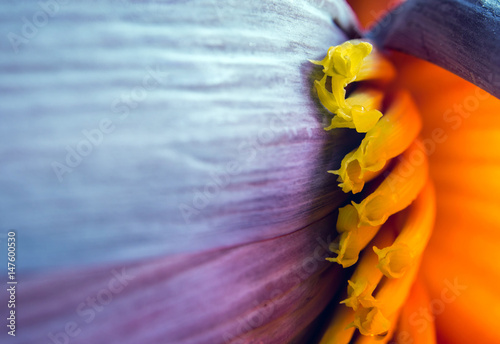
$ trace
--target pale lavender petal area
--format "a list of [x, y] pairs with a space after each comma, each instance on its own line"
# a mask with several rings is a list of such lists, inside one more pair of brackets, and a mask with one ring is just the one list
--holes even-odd
[[242, 244], [292, 233], [333, 212], [346, 197], [335, 187], [335, 178], [325, 171], [338, 167], [339, 161], [357, 139], [344, 132], [333, 134], [322, 131], [320, 107], [311, 96], [311, 59], [321, 58], [329, 46], [344, 41], [347, 33], [355, 30], [350, 9], [342, 1], [147, 1], [61, 2], [47, 1], [58, 6], [43, 7], [37, 2], [5, 2], [0, 5], [1, 50], [0, 57], [0, 113], [2, 117], [0, 129], [0, 190], [0, 229], [17, 229], [22, 252], [19, 258], [25, 270], [118, 262], [162, 255], [189, 253]]
[[[360, 139], [348, 131], [324, 132], [322, 111], [311, 90], [314, 71], [309, 59], [322, 58], [329, 46], [345, 41], [356, 29], [352, 13], [343, 1], [105, 1], [101, 2], [45, 0], [1, 3], [0, 8], [1, 49], [0, 58], [0, 158], [0, 225], [2, 258], [6, 256], [4, 238], [9, 229], [17, 231], [18, 306], [16, 343], [89, 344], [208, 343], [284, 343], [301, 337], [334, 296], [343, 279], [340, 270], [324, 260], [334, 228], [337, 207], [348, 200], [327, 170], [337, 168], [341, 159]], [[1, 331], [0, 342], [13, 339]], [[0, 306], [0, 317], [5, 318], [7, 309]], [[0, 304], [6, 304], [6, 293], [1, 293]]]

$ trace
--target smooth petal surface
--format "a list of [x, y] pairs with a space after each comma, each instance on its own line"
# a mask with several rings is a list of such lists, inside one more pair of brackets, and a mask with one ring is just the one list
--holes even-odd
[[500, 97], [500, 28], [500, 3], [496, 0], [408, 0], [388, 14], [368, 33], [368, 37], [374, 39], [380, 47], [401, 51], [433, 63], [442, 67], [480, 87], [495, 96]]
[[[500, 267], [498, 256], [498, 248], [500, 244], [499, 226], [500, 196], [500, 154], [498, 148], [500, 141], [500, 122], [499, 118], [500, 100], [473, 85], [442, 69], [424, 62], [400, 56], [400, 71], [404, 86], [411, 89], [423, 116], [424, 126], [422, 137], [430, 162], [430, 173], [436, 187], [437, 203], [436, 224], [431, 238], [423, 256], [422, 273], [426, 278], [429, 289], [430, 302], [423, 312], [434, 316], [438, 342], [449, 343], [499, 343], [500, 337], [497, 326], [500, 315], [500, 300], [497, 287], [500, 282]], [[418, 328], [429, 325], [429, 321], [423, 316], [413, 314], [414, 325]], [[431, 75], [436, 81], [431, 86], [425, 83]]]
[[25, 270], [64, 266], [94, 264], [215, 249], [276, 237], [297, 231], [333, 212], [345, 197], [326, 170], [337, 167], [339, 160], [359, 138], [342, 133], [333, 135], [324, 132], [318, 105], [311, 96], [311, 59], [321, 57], [330, 45], [345, 41], [347, 32], [354, 29], [349, 8], [341, 1], [246, 2], [208, 1], [162, 2], [105, 1], [89, 5], [83, 1], [62, 2], [32, 34], [23, 17], [32, 22], [36, 13], [45, 11], [35, 2], [6, 3], [1, 5], [1, 29], [9, 38], [1, 41], [0, 69], [3, 75], [1, 80], [0, 175], [0, 227], [18, 229], [24, 254], [20, 258]]
[[19, 333], [15, 343], [35, 343], [47, 341], [64, 333], [67, 323], [74, 323], [78, 329], [71, 343], [91, 343], [96, 344], [121, 343], [125, 344], [152, 343], [286, 343], [302, 332], [319, 314], [340, 285], [342, 272], [324, 259], [328, 254], [328, 244], [331, 240], [331, 216], [305, 229], [279, 238], [219, 251], [162, 258], [123, 265], [110, 265], [86, 270], [68, 271], [42, 278], [24, 280], [20, 287]]
[[417, 276], [417, 278], [410, 292], [410, 294], [405, 304], [402, 308], [400, 322], [398, 325], [398, 331], [393, 337], [400, 342], [411, 342], [417, 344], [436, 344], [436, 335], [434, 323], [434, 319], [428, 316], [424, 313], [427, 318], [423, 319], [423, 315], [419, 319], [419, 311], [421, 316], [422, 314], [422, 309], [426, 309], [429, 305], [431, 301], [428, 294], [427, 288], [421, 278]]

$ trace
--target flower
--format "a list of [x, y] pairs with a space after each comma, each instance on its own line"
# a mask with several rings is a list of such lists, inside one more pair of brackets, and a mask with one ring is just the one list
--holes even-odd
[[[495, 194], [496, 184], [494, 176], [498, 176], [497, 154], [487, 148], [495, 146], [497, 141], [490, 133], [498, 131], [492, 118], [500, 107], [500, 101], [491, 95], [447, 72], [420, 60], [396, 54], [392, 57], [398, 63], [398, 87], [408, 88], [415, 97], [423, 120], [422, 149], [429, 158], [431, 179], [435, 180], [437, 201], [436, 223], [433, 235], [425, 251], [419, 273], [412, 271], [410, 262], [419, 254], [407, 250], [418, 247], [419, 253], [424, 248], [434, 216], [434, 203], [432, 193], [428, 190], [410, 206], [406, 221], [396, 220], [403, 228], [392, 245], [388, 245], [386, 236], [375, 239], [384, 242], [383, 249], [374, 248], [374, 252], [366, 252], [349, 281], [348, 298], [342, 302], [353, 309], [337, 309], [321, 343], [347, 343], [354, 332], [344, 330], [349, 323], [365, 335], [381, 334], [384, 338], [358, 338], [356, 342], [427, 343], [443, 342], [466, 343], [479, 341], [486, 343], [498, 343], [498, 335], [493, 325], [495, 297], [487, 290], [493, 290], [474, 272], [477, 268], [495, 282], [498, 272], [492, 247], [485, 249], [485, 240], [495, 242], [493, 214], [479, 208], [493, 209], [498, 207], [498, 199], [493, 200], [490, 195]], [[465, 140], [472, 134], [474, 138], [484, 135], [480, 142], [468, 147]], [[413, 286], [402, 280], [408, 275], [417, 276]], [[469, 171], [474, 171], [476, 175], [490, 176], [478, 183]], [[344, 236], [344, 227], [340, 213], [337, 228]], [[406, 240], [419, 231], [419, 235], [409, 246]], [[399, 317], [387, 320], [386, 316], [399, 310]], [[390, 278], [377, 289], [382, 274]], [[396, 326], [395, 334], [385, 335], [391, 326]], [[486, 252], [480, 259], [472, 252]], [[406, 233], [408, 223], [414, 228]], [[478, 200], [483, 196], [489, 204]], [[394, 223], [389, 223], [388, 229], [395, 227]], [[476, 228], [478, 232], [471, 233], [470, 228]], [[378, 262], [377, 269], [372, 268]]]
[[[453, 109], [458, 91], [463, 109], [471, 105], [468, 92], [454, 86], [458, 80], [405, 58], [398, 59], [398, 81], [415, 96], [423, 120], [422, 145], [430, 147], [426, 137], [435, 140], [429, 168], [437, 189], [437, 224], [419, 272], [408, 299], [403, 292], [414, 279], [397, 278], [376, 300], [365, 278], [374, 279], [409, 271], [399, 246], [384, 250], [392, 238], [376, 237], [381, 269], [366, 268], [359, 279], [329, 261], [338, 208], [347, 204], [351, 196], [338, 188], [336, 178], [342, 176], [342, 161], [382, 119], [377, 109], [366, 110], [366, 93], [339, 105], [341, 91], [331, 104], [342, 109], [342, 121], [321, 123], [326, 114], [311, 88], [317, 72], [308, 60], [320, 60], [329, 46], [340, 44], [357, 35], [355, 16], [342, 1], [238, 2], [233, 1], [161, 2], [107, 2], [90, 7], [82, 3], [51, 0], [34, 5], [27, 2], [10, 7], [8, 18], [0, 24], [7, 37], [0, 61], [3, 73], [0, 112], [5, 115], [0, 152], [4, 158], [0, 182], [4, 195], [0, 203], [2, 227], [17, 230], [18, 270], [17, 301], [13, 320], [18, 343], [260, 343], [313, 342], [328, 315], [329, 306], [349, 317], [335, 294], [345, 292], [348, 277], [354, 298], [344, 301], [364, 310], [357, 326], [368, 333], [387, 326], [386, 311], [376, 308], [377, 301], [398, 298], [388, 306], [404, 303], [398, 334], [433, 336], [434, 328], [443, 340], [495, 341], [494, 311], [484, 307], [497, 299], [481, 272], [463, 270], [468, 258], [495, 272], [494, 245], [489, 236], [470, 241], [470, 226], [478, 223], [495, 228], [494, 173], [484, 165], [471, 167], [457, 163], [465, 174], [449, 178], [455, 166], [444, 163], [455, 157], [495, 162], [494, 135], [466, 131], [467, 119], [481, 128], [494, 128], [495, 118], [461, 114]], [[453, 240], [463, 254], [469, 246], [476, 253], [450, 262], [449, 223], [458, 229], [467, 227]], [[442, 143], [436, 120], [442, 113], [442, 106], [451, 108], [444, 124], [458, 126]], [[356, 200], [355, 206], [344, 208], [346, 224], [371, 204]], [[345, 62], [336, 83], [343, 86], [359, 71]], [[498, 101], [479, 92], [477, 109], [498, 109]], [[485, 202], [479, 203], [446, 191], [458, 186]], [[436, 323], [416, 312], [424, 303], [436, 311]], [[346, 188], [367, 188], [370, 180], [355, 175]], [[423, 90], [419, 78], [432, 76], [434, 81]], [[469, 140], [468, 151], [456, 150], [461, 139]], [[363, 160], [359, 155], [344, 163], [345, 169]], [[328, 332], [344, 330], [344, 323], [334, 322]], [[380, 102], [383, 94], [372, 92], [369, 101]], [[364, 216], [363, 221], [368, 226], [380, 220]], [[315, 90], [330, 92], [320, 80]], [[463, 331], [457, 334], [448, 324], [458, 324]], [[435, 268], [449, 265], [449, 272]], [[400, 203], [390, 205], [397, 212]]]
[[[397, 327], [398, 315], [409, 292], [418, 270], [422, 254], [432, 231], [435, 211], [435, 198], [434, 187], [428, 177], [428, 166], [425, 149], [417, 136], [421, 128], [418, 112], [409, 94], [398, 90], [392, 96], [389, 92], [386, 97], [393, 97], [385, 102], [386, 115], [378, 117], [371, 125], [359, 146], [349, 153], [342, 161], [340, 170], [334, 171], [344, 192], [360, 193], [367, 182], [376, 186], [362, 195], [363, 199], [358, 203], [353, 202], [339, 209], [337, 224], [338, 237], [330, 247], [337, 257], [326, 259], [341, 264], [344, 268], [359, 263], [348, 282], [347, 297], [342, 303], [351, 308], [349, 312], [339, 311], [332, 319], [334, 331], [328, 331], [322, 341], [326, 343], [347, 343], [354, 334], [354, 327], [364, 336], [377, 336], [387, 339], [392, 338]], [[355, 61], [358, 65], [357, 72], [349, 78], [350, 82], [356, 80], [362, 84], [365, 79], [377, 78], [380, 72], [370, 73], [370, 67], [364, 66], [367, 55], [366, 42], [354, 41], [345, 43], [328, 51], [342, 51], [342, 57], [348, 61]], [[331, 92], [325, 91], [321, 100], [324, 106], [326, 98], [334, 98], [348, 83], [336, 83], [335, 71], [330, 79], [321, 78], [328, 87], [331, 81]], [[352, 97], [368, 100], [377, 86], [365, 86]], [[350, 94], [335, 110], [332, 121], [348, 112], [343, 108], [349, 108], [347, 100], [352, 99]], [[383, 111], [382, 102], [364, 101], [360, 106], [366, 115], [373, 111], [374, 104]], [[405, 208], [409, 208], [408, 213], [398, 221], [387, 222], [390, 216], [394, 217]], [[328, 53], [326, 58], [320, 62], [323, 66], [328, 65], [335, 56]], [[376, 52], [369, 62], [369, 66], [379, 66], [371, 61], [384, 59]], [[339, 329], [337, 324], [349, 320], [345, 329]], [[375, 245], [372, 252], [368, 248], [360, 258], [360, 253], [365, 247]], [[365, 70], [363, 79], [357, 77], [361, 69]], [[332, 69], [324, 68], [322, 72], [327, 73]], [[354, 128], [359, 131], [355, 122]]]
[[[436, 331], [439, 342], [464, 343], [474, 341], [493, 343], [498, 341], [498, 335], [493, 326], [491, 318], [496, 317], [496, 298], [491, 289], [498, 279], [499, 271], [494, 247], [498, 240], [495, 234], [497, 218], [492, 210], [499, 207], [499, 201], [496, 196], [498, 187], [495, 176], [499, 174], [498, 163], [498, 154], [492, 149], [497, 143], [496, 133], [499, 128], [495, 115], [500, 106], [499, 100], [478, 88], [445, 71], [421, 61], [403, 58], [404, 64], [400, 70], [405, 84], [410, 88], [419, 104], [424, 122], [422, 137], [427, 138], [430, 166], [430, 174], [436, 186], [437, 204], [436, 222], [431, 239], [423, 257], [421, 280], [415, 287], [416, 299], [420, 298], [421, 302], [435, 320]], [[432, 76], [437, 82], [424, 91], [420, 85], [425, 76]], [[432, 326], [426, 321], [425, 327], [421, 321], [412, 331], [431, 330]], [[481, 178], [480, 184], [474, 176]], [[484, 284], [486, 275], [489, 282]]]

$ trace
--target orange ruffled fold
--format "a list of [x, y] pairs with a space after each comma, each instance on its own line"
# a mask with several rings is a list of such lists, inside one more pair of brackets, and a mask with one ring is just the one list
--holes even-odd
[[[424, 256], [422, 271], [428, 282], [430, 297], [437, 305], [441, 300], [444, 307], [435, 306], [436, 330], [439, 338], [449, 343], [499, 343], [498, 319], [500, 319], [500, 298], [497, 287], [500, 283], [500, 209], [500, 118], [500, 100], [486, 93], [475, 86], [440, 68], [423, 61], [397, 55], [401, 85], [410, 89], [416, 100], [422, 114], [424, 124], [422, 136], [429, 149], [430, 173], [435, 183], [437, 195], [437, 217], [434, 233]], [[433, 139], [433, 134], [437, 133], [440, 139]], [[430, 76], [434, 82], [428, 84]]]

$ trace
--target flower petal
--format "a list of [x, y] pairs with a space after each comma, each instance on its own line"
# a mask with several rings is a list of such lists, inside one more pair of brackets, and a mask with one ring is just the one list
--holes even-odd
[[436, 64], [473, 83], [494, 95], [500, 98], [500, 34], [500, 2], [493, 0], [478, 1], [458, 0], [449, 1], [435, 0], [408, 0], [381, 19], [378, 25], [371, 29], [368, 37], [373, 39], [382, 47], [398, 50]]
[[[500, 101], [477, 87], [442, 69], [425, 62], [402, 56], [401, 73], [405, 87], [410, 88], [421, 111], [424, 124], [422, 136], [430, 162], [430, 174], [436, 187], [437, 202], [436, 225], [423, 257], [422, 270], [428, 284], [431, 303], [425, 310], [435, 317], [436, 330], [440, 341], [454, 343], [500, 343], [500, 335], [497, 329], [497, 320], [500, 316], [500, 299], [496, 287], [500, 281], [500, 267], [498, 256], [500, 237], [498, 230], [500, 223], [499, 215], [500, 203], [499, 193], [500, 157], [499, 151], [500, 123], [498, 116]], [[435, 83], [428, 87], [421, 87], [430, 74], [437, 78]]]
[[335, 216], [330, 216], [304, 229], [282, 237], [223, 250], [194, 254], [160, 258], [122, 265], [109, 265], [91, 269], [71, 271], [26, 279], [20, 284], [18, 322], [20, 330], [16, 339], [21, 343], [46, 342], [53, 335], [64, 332], [67, 323], [74, 322], [80, 331], [70, 343], [119, 344], [149, 343], [246, 343], [250, 339], [262, 343], [288, 342], [306, 328], [326, 306], [343, 280], [340, 269], [325, 260], [331, 240], [331, 222]]
[[[193, 2], [126, 2], [118, 7], [113, 0], [92, 7], [83, 1], [73, 1], [60, 6], [46, 26], [39, 28], [36, 35], [20, 45], [2, 39], [0, 67], [4, 75], [0, 81], [2, 125], [0, 129], [0, 154], [3, 160], [0, 184], [3, 196], [0, 201], [1, 227], [18, 229], [22, 238], [25, 270], [63, 266], [109, 263], [155, 256], [208, 250], [272, 238], [299, 230], [331, 213], [345, 198], [327, 173], [359, 138], [346, 135], [324, 133], [319, 107], [311, 96], [310, 59], [319, 57], [330, 44], [347, 39], [344, 32], [354, 28], [350, 9], [341, 1], [302, 2], [236, 1], [205, 1]], [[30, 18], [41, 9], [35, 3], [23, 2], [8, 6], [1, 24], [2, 32], [23, 33], [22, 17]], [[341, 25], [342, 30], [332, 22], [332, 17]]]
[[393, 337], [400, 342], [408, 342], [410, 341], [415, 344], [436, 344], [436, 336], [434, 323], [434, 319], [427, 311], [431, 301], [422, 276], [418, 276], [402, 309], [397, 332]]

